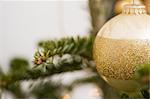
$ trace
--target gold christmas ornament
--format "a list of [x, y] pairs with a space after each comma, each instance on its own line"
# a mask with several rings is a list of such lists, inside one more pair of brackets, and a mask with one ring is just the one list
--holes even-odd
[[99, 32], [95, 40], [93, 53], [94, 55], [94, 59], [96, 63], [97, 67], [96, 68], [99, 73], [104, 79], [107, 82], [112, 86], [120, 90], [126, 91], [128, 92], [138, 90], [139, 87], [136, 81], [133, 80], [133, 76], [135, 71], [140, 65], [141, 64], [149, 64], [150, 62], [150, 16], [146, 14], [145, 6], [143, 5], [129, 4], [124, 6], [124, 8], [123, 12], [119, 15], [115, 17], [105, 24]]

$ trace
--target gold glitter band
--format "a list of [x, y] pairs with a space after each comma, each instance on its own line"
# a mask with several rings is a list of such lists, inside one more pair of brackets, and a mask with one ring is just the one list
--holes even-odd
[[137, 67], [138, 66], [142, 64], [146, 64], [150, 63], [150, 40], [123, 40], [106, 38], [102, 38], [98, 36], [97, 36], [95, 41], [94, 48], [94, 56], [96, 63], [98, 72], [103, 75], [107, 78], [112, 78], [116, 79], [127, 80], [131, 79]]

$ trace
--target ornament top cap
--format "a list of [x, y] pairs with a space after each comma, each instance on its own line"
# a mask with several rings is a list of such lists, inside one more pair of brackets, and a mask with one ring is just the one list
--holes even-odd
[[124, 8], [123, 13], [126, 14], [137, 14], [135, 15], [146, 14], [147, 13], [145, 7], [146, 9], [145, 5], [139, 4], [128, 4], [124, 6]]

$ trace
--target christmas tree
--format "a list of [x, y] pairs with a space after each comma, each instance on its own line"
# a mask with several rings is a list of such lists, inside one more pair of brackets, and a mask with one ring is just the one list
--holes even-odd
[[[150, 81], [150, 64], [141, 64], [142, 66], [135, 71], [134, 80], [141, 86], [140, 88], [141, 90], [136, 95], [132, 96], [125, 92], [116, 90], [107, 84], [99, 75], [96, 69], [96, 65], [93, 59], [93, 45], [95, 38], [95, 36], [104, 23], [115, 15], [112, 10], [114, 6], [117, 1], [113, 0], [89, 0], [89, 10], [91, 17], [91, 24], [92, 28], [89, 34], [89, 36], [85, 37], [72, 37], [50, 40], [40, 41], [38, 45], [38, 49], [34, 55], [33, 66], [31, 66], [27, 60], [20, 58], [15, 58], [11, 60], [10, 64], [10, 68], [8, 73], [4, 73], [0, 68], [0, 96], [4, 91], [8, 91], [13, 94], [15, 98], [20, 99], [27, 99], [32, 96], [38, 99], [69, 99], [68, 94], [79, 84], [91, 83], [96, 85], [102, 90], [104, 99], [128, 99], [132, 98], [137, 99], [141, 98], [142, 99], [150, 99], [150, 89], [149, 85]], [[85, 78], [77, 79], [71, 83], [66, 85], [62, 83], [60, 79], [56, 81], [52, 79], [58, 75], [64, 74], [70, 72], [74, 72], [76, 71], [83, 71], [87, 72], [91, 76]], [[26, 93], [22, 88], [24, 82], [29, 82], [31, 88]], [[99, 92], [95, 91], [94, 94]]]

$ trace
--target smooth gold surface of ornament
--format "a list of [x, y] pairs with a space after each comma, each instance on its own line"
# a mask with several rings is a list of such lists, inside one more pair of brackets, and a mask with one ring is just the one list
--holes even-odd
[[120, 90], [127, 91], [133, 91], [138, 90], [140, 86], [138, 84], [134, 79], [133, 81], [134, 74], [137, 68], [143, 64], [150, 64], [150, 16], [146, 14], [145, 6], [141, 5], [138, 5], [133, 4], [129, 5], [126, 5], [124, 8], [123, 13], [115, 17], [105, 24], [99, 32], [95, 40], [93, 52], [95, 63], [96, 61], [97, 70], [102, 77], [107, 82], [112, 86]]

